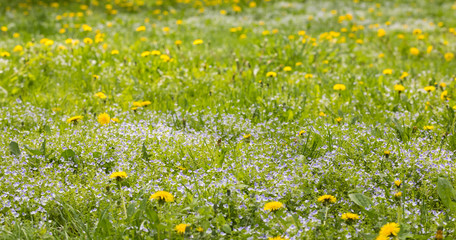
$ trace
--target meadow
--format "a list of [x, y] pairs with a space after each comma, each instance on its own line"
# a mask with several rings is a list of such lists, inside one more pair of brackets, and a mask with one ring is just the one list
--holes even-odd
[[399, 240], [412, 239], [456, 239], [455, 136], [456, 2], [440, 0], [157, 0], [23, 0], [0, 2], [0, 239], [266, 239], [270, 240], [329, 239]]

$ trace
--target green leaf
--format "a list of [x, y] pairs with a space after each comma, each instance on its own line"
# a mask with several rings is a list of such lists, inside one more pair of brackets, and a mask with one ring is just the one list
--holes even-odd
[[229, 225], [228, 224], [224, 224], [222, 227], [222, 229], [225, 233], [230, 234], [231, 234], [231, 229]]
[[354, 194], [350, 194], [349, 197], [351, 200], [359, 206], [365, 209], [368, 208], [370, 208], [373, 204], [371, 199], [360, 193], [352, 193]]
[[142, 158], [147, 161], [149, 160], [149, 156], [148, 155], [147, 150], [144, 143], [143, 142], [142, 149]]
[[72, 160], [75, 156], [75, 154], [73, 150], [69, 149], [68, 149], [64, 151], [63, 151], [61, 155], [66, 161]]
[[14, 155], [19, 156], [21, 153], [19, 146], [17, 142], [12, 141], [9, 145], [10, 153]]
[[447, 179], [439, 177], [438, 179], [437, 188], [437, 192], [444, 206], [449, 210], [453, 212], [456, 212], [456, 205], [455, 201], [456, 197], [455, 191], [452, 185]]
[[102, 154], [103, 153], [98, 152], [94, 152], [93, 154], [93, 158], [101, 158]]

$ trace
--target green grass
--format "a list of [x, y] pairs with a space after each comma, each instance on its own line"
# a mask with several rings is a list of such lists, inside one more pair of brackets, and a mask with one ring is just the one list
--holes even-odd
[[[425, 0], [409, 1], [313, 1], [195, 1], [82, 0], [76, 1], [0, 2], [0, 163], [0, 235], [2, 239], [271, 239], [278, 236], [288, 239], [376, 239], [385, 223], [398, 223], [400, 231], [389, 239], [434, 239], [442, 231], [444, 239], [456, 239], [455, 224], [454, 155], [456, 150], [455, 119], [455, 74], [456, 6], [454, 2]], [[165, 202], [149, 199], [152, 194], [162, 190], [171, 193], [175, 201]], [[264, 210], [264, 204], [278, 200], [284, 206], [275, 212]], [[320, 203], [317, 198], [327, 194], [337, 197], [335, 203]], [[360, 218], [354, 221], [342, 220], [343, 213], [357, 213]], [[98, 116], [108, 113], [112, 121], [101, 125]], [[128, 175], [123, 179], [109, 178], [112, 173], [122, 171]], [[188, 223], [185, 233], [179, 233], [175, 226]], [[73, 116], [83, 116], [72, 124], [66, 121]], [[345, 90], [334, 90], [334, 84], [344, 84]], [[146, 51], [159, 51], [159, 55], [144, 56]], [[400, 187], [395, 186], [394, 180], [402, 180]], [[406, 89], [399, 92], [395, 86], [401, 85]], [[107, 98], [94, 96], [101, 91]], [[204, 42], [195, 46], [197, 38]], [[146, 31], [136, 31], [142, 25]], [[425, 87], [436, 88], [428, 92]]]

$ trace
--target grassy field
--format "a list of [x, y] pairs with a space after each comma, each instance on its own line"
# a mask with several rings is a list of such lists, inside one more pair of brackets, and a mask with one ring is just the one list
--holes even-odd
[[455, 136], [456, 2], [440, 0], [289, 0], [96, 0], [46, 1], [0, 1], [0, 239], [7, 239], [302, 239], [456, 239]]

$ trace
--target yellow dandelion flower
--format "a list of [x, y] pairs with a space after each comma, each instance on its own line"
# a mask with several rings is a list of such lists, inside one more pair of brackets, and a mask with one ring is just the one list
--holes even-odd
[[404, 79], [405, 78], [409, 75], [408, 72], [403, 72], [400, 77], [400, 79]]
[[301, 130], [298, 134], [300, 136], [302, 136], [306, 131], [305, 130]]
[[205, 231], [204, 230], [202, 227], [198, 227], [197, 229], [196, 227], [196, 231], [201, 232]]
[[157, 191], [157, 192], [151, 195], [149, 199], [151, 199], [149, 200], [155, 199], [162, 202], [173, 202], [174, 200], [174, 198], [172, 194], [168, 192], [164, 191]]
[[386, 35], [386, 31], [383, 29], [379, 29], [377, 32], [377, 36], [380, 37], [382, 37]]
[[182, 45], [183, 42], [180, 40], [176, 40], [175, 43], [175, 45], [180, 46], [178, 45]]
[[140, 103], [141, 107], [145, 107], [151, 104], [151, 101], [143, 101]]
[[284, 238], [280, 236], [275, 236], [277, 237], [271, 237], [267, 239], [269, 240], [290, 240], [288, 238]]
[[101, 99], [105, 99], [108, 97], [102, 92], [98, 92], [94, 95], [97, 97]]
[[441, 100], [449, 100], [448, 93], [448, 91], [446, 90], [442, 92], [440, 96]]
[[395, 85], [394, 86], [394, 90], [400, 93], [405, 91], [405, 87], [403, 85], [397, 84]]
[[118, 55], [119, 53], [119, 51], [117, 50], [112, 50], [111, 53], [111, 55]]
[[242, 137], [245, 139], [250, 139], [251, 138], [251, 134], [247, 134]]
[[175, 226], [175, 231], [176, 231], [180, 234], [184, 234], [186, 230], [186, 228], [190, 225], [186, 224], [182, 223], [183, 224], [179, 224]]
[[453, 53], [449, 53], [449, 52], [445, 54], [444, 57], [446, 61], [450, 61], [454, 58], [454, 54]]
[[122, 179], [127, 178], [127, 176], [126, 172], [122, 171], [118, 172], [113, 172], [110, 176], [111, 179], [115, 179], [113, 178], [120, 180], [118, 179]]
[[423, 129], [426, 130], [433, 130], [434, 128], [434, 126], [430, 125], [426, 125], [428, 126], [424, 126]]
[[317, 199], [318, 201], [319, 202], [327, 204], [328, 203], [334, 203], [336, 202], [336, 198], [334, 196], [330, 195], [323, 195], [321, 196]]
[[102, 125], [108, 124], [110, 121], [110, 117], [107, 113], [103, 113], [99, 115], [97, 121], [98, 119], [98, 122]]
[[395, 180], [394, 183], [396, 187], [400, 187], [402, 183], [402, 181], [398, 179], [399, 180]]
[[271, 201], [273, 202], [269, 202], [264, 205], [264, 210], [273, 212], [278, 210], [283, 207], [283, 204], [281, 202], [275, 201]]
[[400, 198], [402, 196], [402, 192], [398, 192], [394, 194], [395, 199], [396, 198]]
[[92, 31], [92, 27], [88, 26], [90, 25], [84, 24], [81, 26], [83, 31], [85, 32], [89, 32]]
[[22, 52], [23, 51], [23, 47], [21, 45], [17, 45], [13, 48], [13, 52]]
[[381, 228], [379, 234], [386, 237], [397, 236], [400, 230], [400, 228], [398, 224], [393, 222], [389, 223], [388, 223]]
[[361, 217], [359, 215], [352, 213], [346, 213], [342, 214], [341, 219], [342, 217], [342, 220], [348, 221], [352, 220], [351, 221], [357, 220]]
[[83, 41], [85, 44], [90, 45], [94, 42], [93, 41], [91, 38], [84, 38]]
[[266, 75], [266, 77], [276, 77], [277, 75], [277, 73], [275, 72], [267, 72]]
[[118, 123], [121, 121], [117, 118], [112, 118], [111, 121], [114, 122]]
[[346, 86], [343, 84], [336, 84], [333, 86], [333, 90], [339, 91], [343, 91], [346, 90]]
[[320, 112], [319, 115], [321, 117], [325, 117], [327, 115], [323, 112]]
[[306, 79], [313, 78], [313, 74], [305, 74], [304, 78]]
[[197, 39], [193, 41], [193, 45], [199, 45], [203, 44], [203, 40], [201, 39]]
[[384, 69], [382, 73], [385, 75], [391, 75], [393, 72], [393, 70], [391, 69]]
[[141, 53], [141, 55], [142, 57], [146, 57], [150, 55], [150, 52], [149, 51], [145, 51]]
[[410, 54], [415, 55], [415, 56], [419, 55], [419, 51], [420, 52], [418, 48], [413, 47], [411, 48], [410, 49]]
[[287, 66], [283, 68], [283, 71], [287, 72], [292, 71], [292, 68], [289, 66]]
[[140, 26], [136, 28], [136, 32], [142, 32], [146, 30], [146, 27], [144, 26]]
[[423, 88], [425, 89], [424, 90], [428, 92], [429, 93], [436, 90], [435, 86], [427, 86]]
[[157, 56], [161, 55], [161, 52], [158, 50], [152, 50], [150, 53], [150, 55]]
[[378, 235], [376, 239], [374, 240], [390, 240], [390, 238], [382, 235]]
[[68, 119], [67, 118], [67, 123], [75, 123], [83, 119], [83, 116], [79, 115], [71, 117]]

